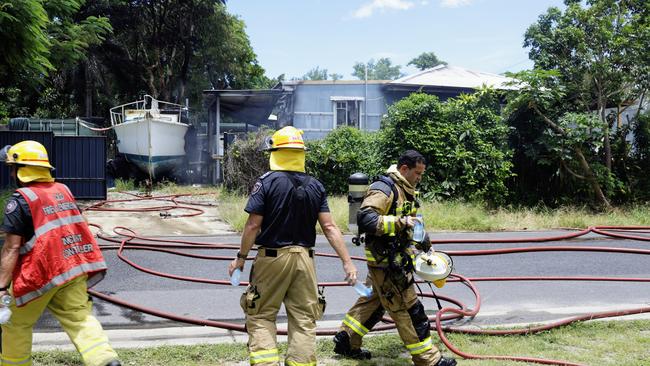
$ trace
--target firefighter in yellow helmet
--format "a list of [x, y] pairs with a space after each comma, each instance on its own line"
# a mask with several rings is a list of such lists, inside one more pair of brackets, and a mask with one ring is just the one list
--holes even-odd
[[[399, 159], [397, 165], [392, 165], [383, 176], [369, 186], [357, 215], [357, 223], [360, 232], [366, 232], [365, 248], [368, 268], [368, 281], [373, 287], [373, 293], [368, 297], [360, 297], [346, 315], [340, 330], [334, 337], [335, 352], [346, 357], [365, 359], [371, 358], [370, 352], [361, 348], [362, 338], [381, 320], [386, 310], [394, 321], [400, 337], [410, 354], [415, 366], [454, 366], [457, 362], [452, 358], [443, 358], [431, 339], [429, 320], [422, 304], [418, 299], [415, 291], [413, 273], [415, 269], [413, 263], [415, 256], [411, 246], [412, 230], [418, 205], [416, 198], [416, 188], [426, 167], [426, 160], [418, 151], [408, 150]], [[429, 251], [431, 244], [427, 234], [423, 241], [414, 244], [417, 248], [425, 252]]]
[[249, 215], [243, 233], [239, 252], [228, 268], [230, 276], [236, 268], [242, 269], [253, 245], [257, 244], [257, 254], [251, 269], [250, 284], [241, 298], [241, 305], [246, 315], [246, 327], [249, 337], [248, 346], [251, 365], [280, 365], [280, 356], [276, 342], [276, 317], [282, 303], [284, 303], [288, 319], [288, 350], [283, 363], [288, 366], [316, 366], [315, 345], [316, 321], [322, 317], [325, 304], [324, 296], [318, 292], [314, 262], [315, 224], [319, 223], [327, 239], [342, 261], [346, 282], [355, 284], [357, 272], [345, 246], [343, 238], [329, 211], [325, 189], [319, 181], [305, 174], [305, 146], [300, 129], [288, 126], [274, 133], [268, 143], [270, 152], [270, 171], [262, 175], [255, 184], [250, 194], [245, 210]]
[[106, 265], [100, 250], [68, 187], [54, 181], [47, 152], [43, 145], [34, 141], [23, 141], [13, 146], [7, 146], [0, 151], [0, 159], [11, 167], [12, 176], [20, 186], [7, 202], [1, 230], [7, 234], [0, 256], [0, 297], [9, 294], [13, 297], [10, 306], [11, 316], [8, 322], [2, 325], [2, 346], [0, 365], [32, 365], [31, 355], [33, 326], [46, 308], [56, 317], [80, 354], [85, 365], [92, 366], [120, 366], [117, 355], [110, 345], [99, 322], [92, 315], [92, 305], [86, 289], [101, 280], [106, 270]]

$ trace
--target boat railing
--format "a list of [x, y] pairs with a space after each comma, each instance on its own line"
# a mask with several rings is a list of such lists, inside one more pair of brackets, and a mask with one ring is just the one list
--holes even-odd
[[[172, 122], [180, 123], [182, 113], [185, 107], [179, 104], [161, 101], [157, 100], [150, 95], [145, 95], [142, 100], [128, 103], [111, 108], [110, 111], [111, 124], [114, 126], [126, 122], [136, 121], [145, 118], [148, 111], [151, 116]], [[174, 116], [174, 118], [164, 118], [163, 116]], [[132, 116], [128, 118], [127, 114]]]

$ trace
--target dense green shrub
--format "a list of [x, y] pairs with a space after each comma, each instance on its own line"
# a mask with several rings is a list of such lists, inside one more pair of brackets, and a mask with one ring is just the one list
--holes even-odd
[[442, 104], [436, 96], [420, 93], [412, 94], [389, 107], [387, 116], [382, 122], [380, 151], [384, 161], [395, 161], [401, 152], [407, 149], [416, 149], [426, 157], [428, 164], [426, 172], [421, 183], [421, 189], [427, 197], [474, 199], [481, 199], [495, 203], [502, 203], [507, 195], [506, 181], [512, 174], [511, 152], [507, 146], [508, 127], [500, 116], [499, 100], [495, 92], [489, 89], [482, 89], [471, 95], [461, 95]]
[[308, 142], [308, 148], [306, 166], [307, 172], [322, 182], [329, 193], [338, 194], [347, 193], [348, 187], [347, 178], [355, 172], [362, 172], [372, 177], [385, 170], [384, 164], [379, 160], [378, 133], [364, 132], [352, 127], [342, 127], [334, 130], [324, 140], [312, 141]]
[[260, 150], [264, 147], [264, 141], [274, 131], [264, 128], [260, 128], [257, 132], [253, 132], [236, 139], [228, 149], [225, 155], [224, 164], [224, 187], [230, 191], [241, 193], [249, 193], [256, 181], [258, 177], [265, 173], [269, 168], [269, 154]]

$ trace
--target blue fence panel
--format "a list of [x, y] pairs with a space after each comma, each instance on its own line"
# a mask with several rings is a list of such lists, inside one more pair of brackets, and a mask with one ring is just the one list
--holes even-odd
[[78, 199], [106, 199], [106, 180], [105, 175], [106, 153], [106, 138], [102, 136], [56, 136], [54, 139], [54, 148], [55, 152], [54, 165], [56, 167], [55, 174], [56, 180], [67, 185]]
[[[106, 153], [106, 138], [102, 136], [56, 136], [51, 132], [15, 131], [0, 131], [0, 148], [26, 140], [33, 140], [42, 143], [48, 151], [50, 161], [55, 168], [53, 175], [58, 181], [68, 186], [77, 199], [106, 199], [106, 182], [105, 175]], [[0, 166], [0, 188], [6, 189], [11, 186], [10, 170], [5, 166]]]

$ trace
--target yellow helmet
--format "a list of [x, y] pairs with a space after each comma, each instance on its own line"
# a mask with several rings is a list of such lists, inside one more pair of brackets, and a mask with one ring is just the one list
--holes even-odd
[[43, 182], [50, 182], [54, 180], [49, 172], [55, 168], [50, 164], [47, 151], [41, 143], [35, 141], [27, 140], [18, 143], [12, 146], [6, 145], [0, 153], [0, 160], [4, 160], [6, 164], [16, 165], [19, 167], [17, 173], [19, 181], [26, 182], [38, 181]]
[[274, 133], [271, 138], [267, 143], [269, 146], [266, 150], [273, 150], [289, 148], [293, 149], [297, 149], [306, 150], [306, 148], [302, 137], [303, 131], [292, 126], [286, 126], [279, 130]]

